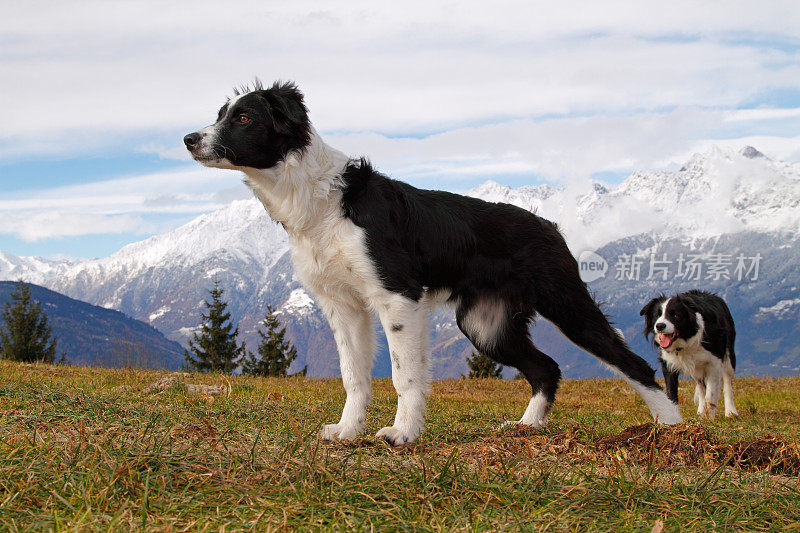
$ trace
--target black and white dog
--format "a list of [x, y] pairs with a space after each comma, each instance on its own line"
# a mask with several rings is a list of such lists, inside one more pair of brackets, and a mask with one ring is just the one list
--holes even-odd
[[668, 298], [662, 294], [645, 305], [639, 313], [645, 317], [644, 335], [649, 338], [652, 333], [654, 344], [660, 348], [660, 358], [666, 383], [667, 395], [674, 402], [678, 401], [678, 378], [681, 371], [696, 382], [694, 397], [700, 417], [715, 418], [720, 396], [720, 386], [724, 389], [725, 411], [726, 418], [738, 415], [733, 398], [732, 383], [736, 362], [734, 347], [735, 337], [735, 327], [729, 308], [720, 297], [704, 291], [692, 290]]
[[276, 83], [271, 87], [239, 91], [221, 108], [214, 124], [186, 136], [184, 142], [194, 158], [206, 166], [243, 171], [244, 179], [274, 220], [282, 224], [288, 233], [297, 275], [316, 297], [328, 319], [339, 350], [341, 372], [347, 396], [340, 422], [322, 428], [322, 439], [353, 439], [364, 430], [366, 409], [371, 396], [371, 371], [374, 347], [371, 314], [377, 314], [388, 338], [392, 365], [392, 378], [399, 398], [394, 424], [376, 433], [394, 446], [416, 440], [423, 428], [423, 417], [431, 382], [426, 319], [430, 307], [446, 302], [455, 307], [458, 326], [478, 350], [503, 364], [518, 368], [532, 386], [532, 398], [518, 423], [538, 427], [545, 423], [561, 376], [558, 364], [531, 343], [528, 327], [537, 313], [554, 323], [572, 341], [618, 370], [642, 397], [657, 421], [671, 425], [682, 421], [676, 403], [670, 402], [655, 380], [653, 369], [630, 349], [596, 305], [579, 276], [579, 269], [556, 225], [529, 212], [507, 204], [491, 203], [446, 192], [420, 190], [376, 172], [365, 159], [353, 159], [324, 143], [310, 123], [301, 92], [292, 83]]

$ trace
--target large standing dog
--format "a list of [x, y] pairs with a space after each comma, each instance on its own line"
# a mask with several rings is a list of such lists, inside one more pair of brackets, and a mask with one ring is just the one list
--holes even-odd
[[458, 326], [478, 350], [505, 365], [516, 367], [529, 380], [533, 395], [519, 424], [541, 427], [550, 411], [560, 378], [559, 366], [530, 342], [529, 327], [537, 312], [556, 325], [569, 339], [620, 372], [644, 400], [659, 423], [673, 424], [682, 421], [676, 404], [669, 401], [655, 380], [653, 368], [631, 351], [594, 302], [580, 278], [577, 265], [556, 225], [520, 208], [439, 191], [425, 191], [380, 175], [364, 159], [354, 160], [324, 143], [311, 125], [301, 92], [292, 83], [276, 83], [271, 87], [240, 91], [221, 108], [214, 124], [186, 136], [184, 142], [194, 158], [206, 166], [238, 170], [274, 220], [282, 224], [290, 237], [294, 264], [299, 278], [315, 295], [329, 321], [339, 352], [342, 377], [347, 396], [340, 423], [323, 426], [322, 439], [352, 439], [364, 430], [366, 408], [371, 396], [371, 370], [373, 359], [373, 332], [370, 313], [378, 314], [388, 339], [398, 406], [394, 424], [376, 433], [394, 446], [415, 440], [423, 430], [423, 417], [430, 386], [430, 356], [427, 346], [426, 316], [431, 306], [447, 302], [455, 307]]
[[667, 298], [664, 294], [648, 302], [640, 311], [640, 315], [645, 316], [644, 336], [649, 338], [652, 333], [654, 344], [659, 347], [661, 364], [666, 383], [667, 395], [674, 402], [678, 402], [678, 373], [683, 372], [696, 382], [694, 398], [700, 416], [715, 417], [720, 396], [720, 385], [724, 391], [726, 417], [732, 417], [738, 414], [734, 404], [732, 383], [736, 362], [734, 347], [735, 339], [735, 327], [729, 308], [720, 297], [704, 291], [693, 290]]

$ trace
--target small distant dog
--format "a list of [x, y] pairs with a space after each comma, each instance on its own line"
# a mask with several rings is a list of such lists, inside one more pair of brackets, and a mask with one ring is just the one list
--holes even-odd
[[340, 422], [322, 427], [322, 439], [353, 439], [365, 429], [366, 408], [370, 398], [374, 344], [371, 314], [377, 314], [387, 335], [398, 406], [394, 424], [376, 433], [394, 446], [416, 440], [423, 428], [423, 417], [431, 381], [426, 318], [431, 307], [445, 302], [455, 307], [458, 327], [481, 353], [519, 370], [532, 386], [532, 397], [519, 423], [539, 428], [546, 421], [561, 376], [557, 363], [533, 345], [528, 328], [537, 313], [554, 323], [570, 340], [618, 370], [644, 400], [657, 421], [668, 425], [681, 422], [680, 412], [655, 381], [653, 369], [630, 349], [596, 305], [579, 276], [579, 269], [556, 225], [521, 208], [438, 191], [421, 190], [378, 173], [365, 159], [352, 159], [326, 144], [311, 125], [301, 92], [292, 83], [277, 83], [266, 89], [257, 83], [255, 89], [239, 91], [223, 105], [214, 124], [185, 136], [184, 141], [193, 158], [206, 166], [243, 171], [247, 183], [274, 220], [282, 224], [289, 235], [296, 274], [316, 297], [329, 322], [338, 348], [342, 378], [347, 395]]
[[724, 389], [725, 411], [726, 417], [738, 416], [733, 397], [732, 384], [736, 362], [734, 347], [735, 337], [735, 327], [729, 308], [720, 297], [704, 291], [692, 290], [669, 297], [662, 295], [652, 300], [641, 309], [640, 315], [645, 316], [644, 336], [649, 337], [652, 333], [654, 344], [660, 348], [660, 358], [665, 379], [667, 395], [674, 402], [678, 401], [678, 379], [680, 371], [692, 378], [696, 384], [694, 395], [698, 415], [714, 419], [720, 397], [720, 386]]

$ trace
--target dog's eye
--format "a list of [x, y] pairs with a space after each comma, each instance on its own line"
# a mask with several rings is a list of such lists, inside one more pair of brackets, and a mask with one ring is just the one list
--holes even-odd
[[237, 123], [244, 124], [249, 123], [251, 119], [247, 116], [243, 114], [242, 114], [238, 116], [237, 115], [236, 121]]

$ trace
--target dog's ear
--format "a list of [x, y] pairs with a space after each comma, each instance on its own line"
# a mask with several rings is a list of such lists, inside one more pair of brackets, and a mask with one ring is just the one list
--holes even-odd
[[687, 294], [680, 294], [677, 298], [679, 302], [691, 311], [696, 312], [700, 311], [700, 307], [697, 301], [691, 296]]
[[640, 316], [645, 316], [645, 326], [643, 332], [645, 338], [649, 338], [650, 334], [653, 334], [653, 329], [654, 321], [652, 312], [655, 307], [658, 303], [662, 301], [662, 298], [654, 298], [647, 303], [640, 311]]
[[640, 310], [639, 316], [645, 316], [649, 317], [651, 313], [652, 310], [659, 300], [658, 298], [655, 298], [651, 300]]
[[266, 102], [273, 121], [275, 130], [278, 134], [287, 135], [307, 135], [308, 125], [308, 112], [304, 102], [304, 96], [293, 82], [276, 82], [270, 89], [256, 91]]

